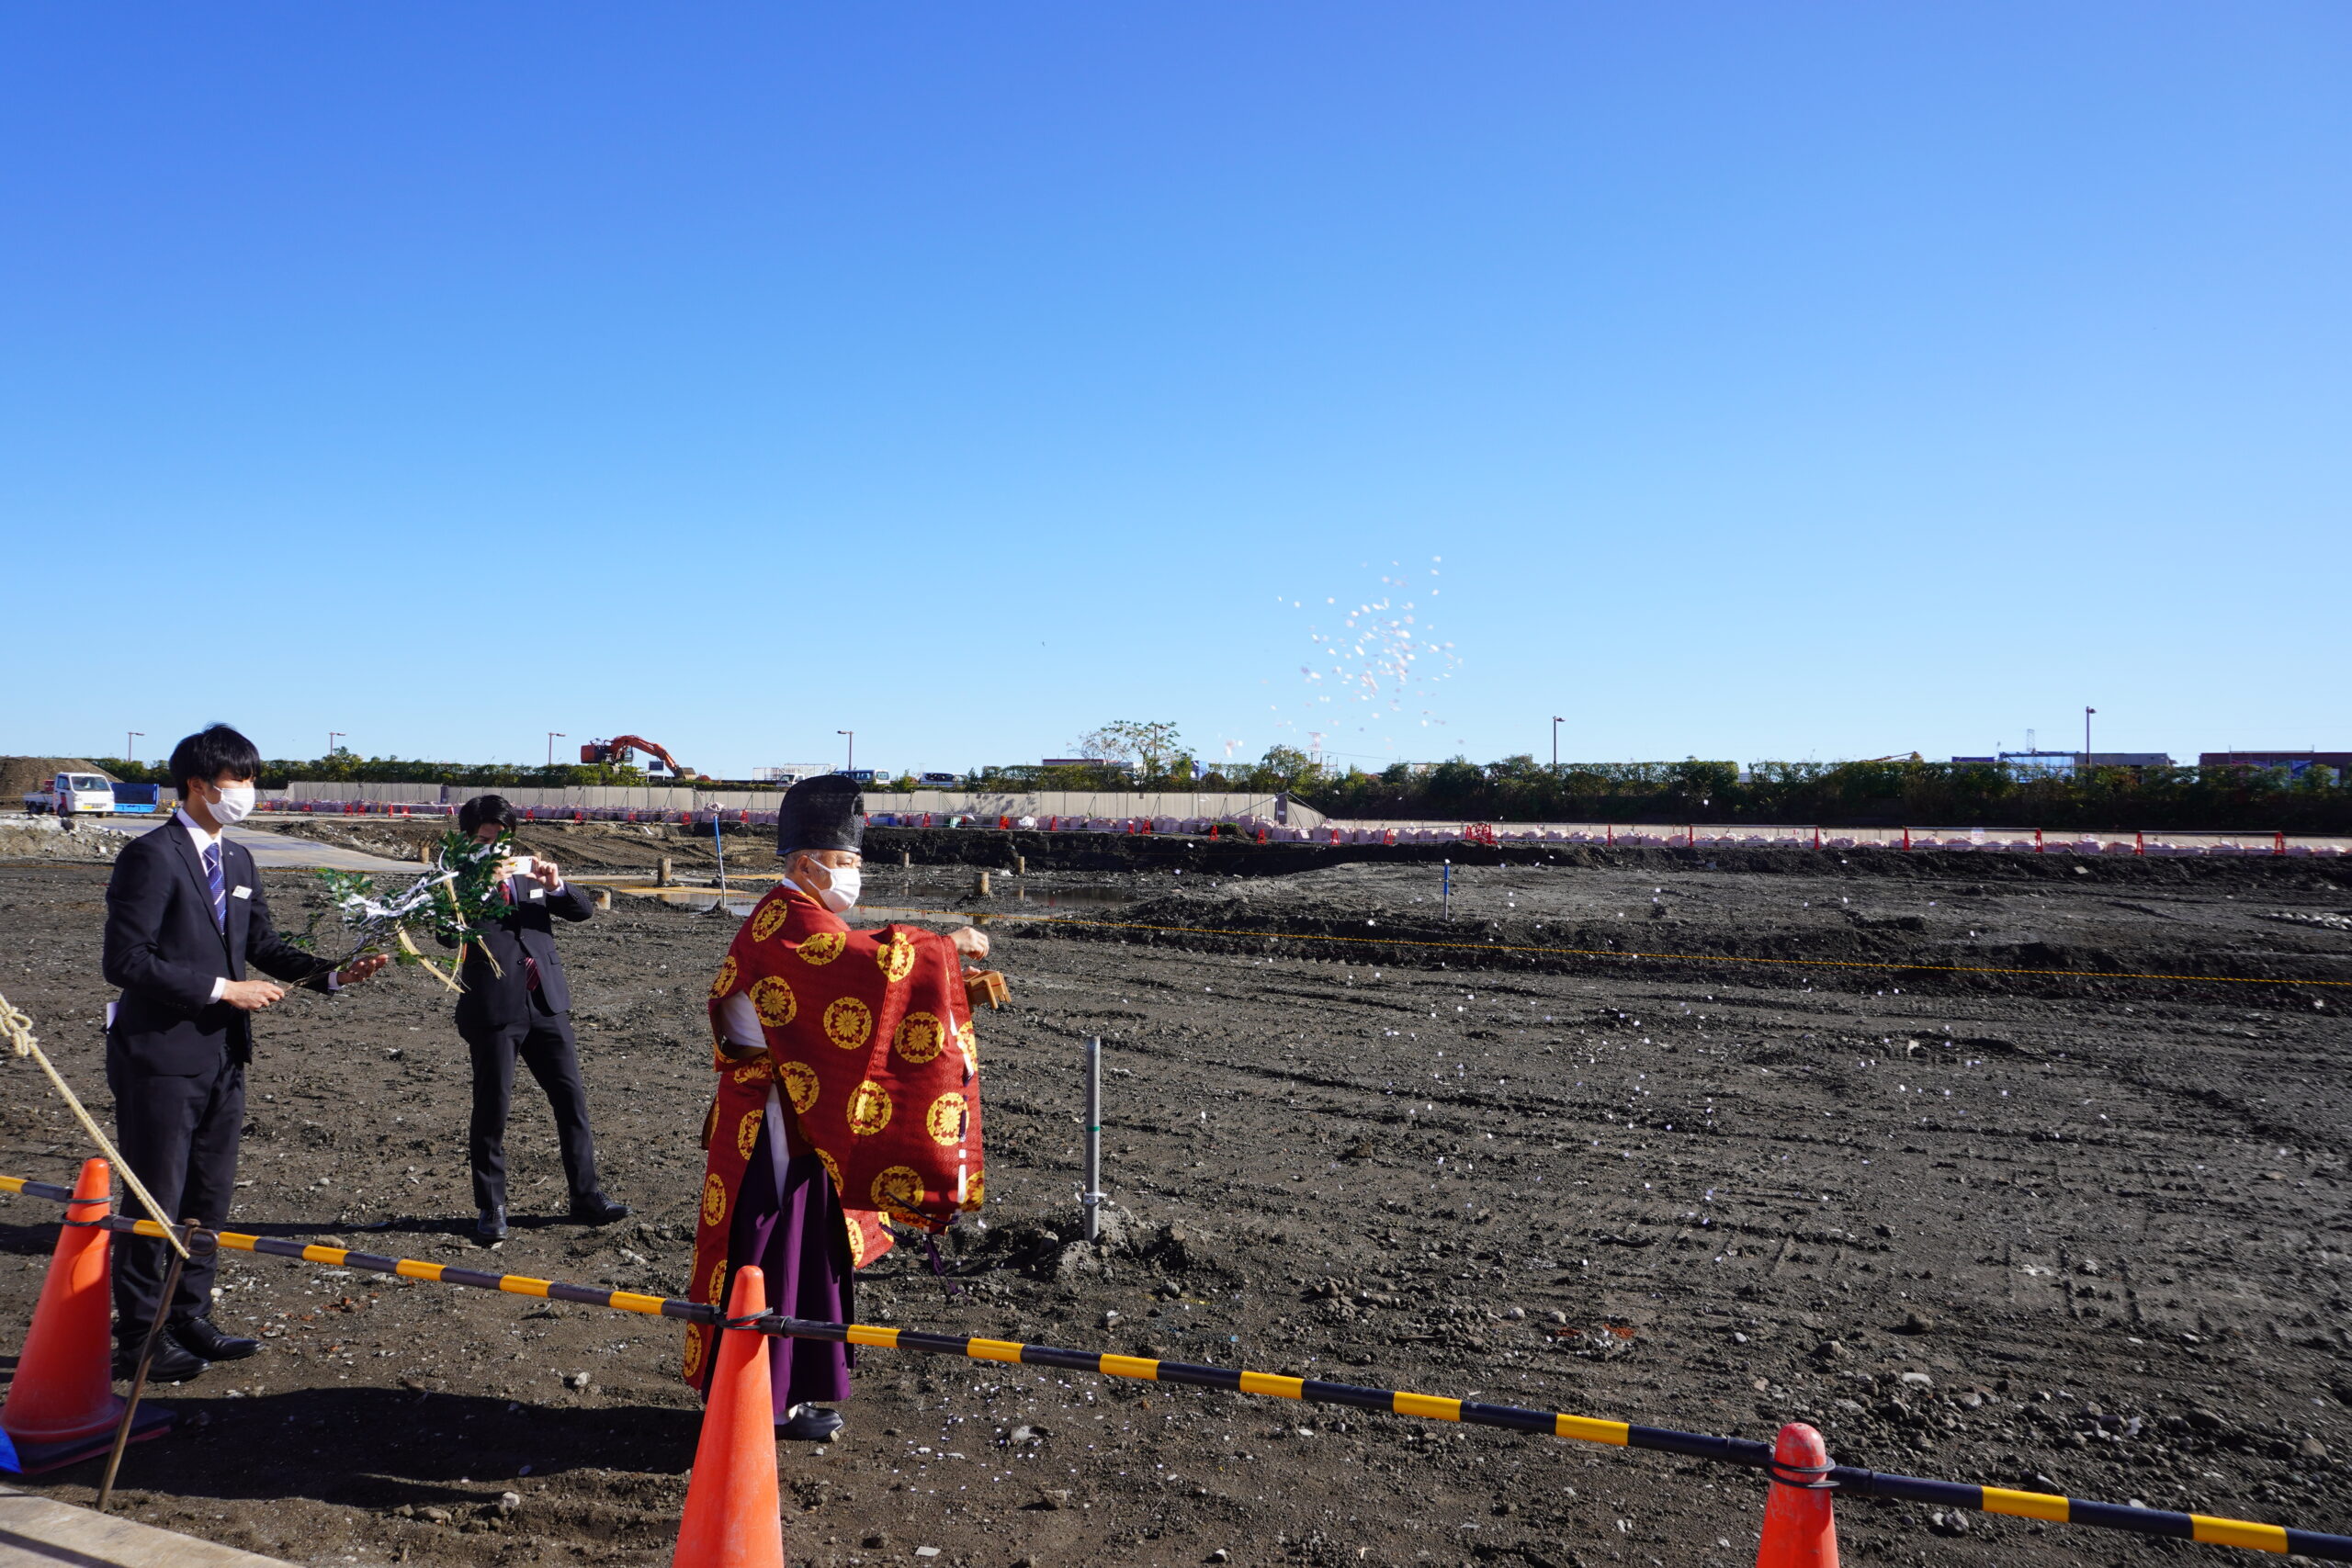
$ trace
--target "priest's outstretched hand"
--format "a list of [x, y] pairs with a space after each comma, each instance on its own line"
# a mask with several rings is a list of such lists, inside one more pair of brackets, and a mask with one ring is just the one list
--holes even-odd
[[347, 986], [363, 982], [379, 972], [393, 961], [388, 954], [371, 954], [356, 960], [336, 972], [334, 978], [337, 986]]

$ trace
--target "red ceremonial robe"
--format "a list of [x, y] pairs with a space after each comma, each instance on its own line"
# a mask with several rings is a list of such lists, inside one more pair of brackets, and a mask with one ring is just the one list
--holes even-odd
[[[707, 1154], [689, 1299], [718, 1304], [728, 1277], [730, 1223], [775, 1086], [803, 1145], [816, 1152], [842, 1203], [853, 1266], [877, 1259], [893, 1243], [882, 1218], [930, 1231], [940, 1230], [956, 1212], [978, 1209], [984, 1194], [977, 1046], [957, 949], [942, 934], [901, 924], [857, 932], [796, 887], [785, 883], [766, 895], [741, 925], [710, 989], [709, 1011], [716, 1043], [726, 1039], [719, 1004], [743, 991], [758, 1013], [769, 1053], [749, 1060], [730, 1059], [714, 1046], [718, 1089], [706, 1136]], [[687, 1329], [682, 1374], [698, 1385], [706, 1373], [713, 1332], [695, 1324]]]

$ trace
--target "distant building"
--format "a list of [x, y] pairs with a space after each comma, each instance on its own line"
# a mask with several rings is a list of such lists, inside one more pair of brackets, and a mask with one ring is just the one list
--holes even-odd
[[1109, 767], [1114, 765], [1111, 760], [1099, 758], [1069, 758], [1055, 759], [1050, 758], [1042, 760], [1040, 766], [1047, 768], [1067, 767]]
[[749, 775], [753, 782], [771, 783], [787, 786], [807, 778], [822, 775], [834, 771], [830, 763], [802, 763], [753, 768]]
[[2000, 758], [1995, 755], [1984, 755], [1981, 756], [1953, 756], [1948, 760], [1953, 764], [1966, 764], [1993, 765], [1999, 761]]
[[2199, 769], [2239, 768], [2252, 770], [2286, 769], [2291, 776], [2299, 777], [2314, 766], [2330, 768], [2341, 775], [2352, 770], [2352, 752], [2257, 750], [2199, 754]]
[[1996, 760], [2017, 776], [2026, 778], [2071, 778], [2075, 773], [2078, 754], [2071, 752], [2035, 750], [1998, 752]]
[[2085, 753], [2037, 750], [1999, 752], [1996, 757], [1954, 757], [1954, 763], [1998, 763], [2007, 767], [2014, 775], [2023, 778], [2072, 778], [2083, 768], [2165, 768], [2176, 765], [2173, 759], [2166, 753]]

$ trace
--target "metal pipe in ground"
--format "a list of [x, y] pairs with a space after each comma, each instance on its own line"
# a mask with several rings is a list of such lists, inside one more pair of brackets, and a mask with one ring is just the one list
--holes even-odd
[[1091, 1037], [1085, 1053], [1084, 1145], [1085, 1188], [1081, 1194], [1085, 1240], [1091, 1245], [1100, 1240], [1101, 1177], [1101, 1037]]

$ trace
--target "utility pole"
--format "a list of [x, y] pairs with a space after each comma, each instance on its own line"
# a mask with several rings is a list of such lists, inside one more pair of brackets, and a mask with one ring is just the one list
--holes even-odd
[[1553, 770], [1555, 773], [1559, 765], [1558, 744], [1558, 727], [1564, 721], [1561, 716], [1554, 716], [1551, 720], [1552, 729], [1552, 762]]
[[552, 743], [555, 739], [568, 738], [566, 732], [547, 732], [548, 739], [548, 767], [551, 770], [553, 763], [553, 750]]
[[848, 729], [837, 729], [836, 734], [848, 737], [847, 747], [847, 759], [844, 773], [854, 773], [854, 731]]
[[124, 755], [126, 761], [136, 761], [134, 743], [136, 739], [143, 738], [144, 732], [128, 731], [126, 739], [126, 747]]

